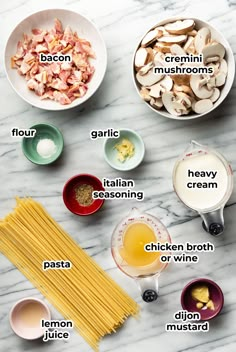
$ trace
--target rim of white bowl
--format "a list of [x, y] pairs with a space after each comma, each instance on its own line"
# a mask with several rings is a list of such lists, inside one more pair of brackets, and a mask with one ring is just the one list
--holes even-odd
[[22, 334], [21, 334], [15, 329], [12, 316], [14, 311], [17, 307], [20, 304], [24, 302], [30, 301], [34, 301], [40, 303], [46, 310], [48, 315], [47, 320], [51, 320], [51, 312], [47, 304], [41, 299], [34, 297], [26, 297], [17, 301], [12, 307], [9, 314], [9, 319], [11, 327], [15, 334], [20, 337], [26, 340], [35, 340], [40, 338], [44, 335], [44, 331], [39, 329], [40, 333], [35, 337], [31, 338], [33, 337], [26, 336]]

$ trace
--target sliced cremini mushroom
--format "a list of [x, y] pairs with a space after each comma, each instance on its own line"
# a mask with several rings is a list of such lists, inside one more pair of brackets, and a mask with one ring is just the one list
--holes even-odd
[[140, 75], [144, 75], [148, 73], [153, 67], [153, 62], [151, 62], [147, 64], [140, 69], [139, 72]]
[[190, 86], [186, 85], [180, 85], [174, 84], [173, 90], [175, 94], [179, 92], [181, 92], [185, 93], [193, 98], [195, 97], [195, 96]]
[[141, 43], [141, 46], [144, 47], [148, 46], [149, 45], [155, 41], [156, 40], [163, 35], [163, 32], [159, 30], [156, 28], [152, 30], [146, 34]]
[[200, 29], [195, 37], [194, 43], [195, 47], [197, 53], [200, 54], [205, 46], [210, 42], [211, 37], [211, 33], [209, 28], [205, 27], [204, 27]]
[[215, 80], [216, 84], [215, 82], [216, 87], [220, 87], [225, 84], [226, 79], [226, 75], [222, 72], [221, 71], [215, 76]]
[[150, 89], [149, 94], [150, 97], [155, 98], [160, 98], [162, 94], [162, 88], [160, 84], [160, 82], [159, 82], [155, 84], [146, 88]]
[[148, 54], [147, 61], [147, 63], [152, 62], [154, 58], [154, 53], [152, 48], [150, 47], [146, 47], [148, 48], [145, 48]]
[[186, 55], [185, 51], [181, 46], [177, 44], [173, 44], [172, 46], [171, 44], [170, 51], [172, 55]]
[[186, 106], [184, 105], [182, 101], [174, 100], [172, 103], [172, 108], [173, 106], [174, 110], [180, 113], [182, 113], [182, 111], [187, 110]]
[[192, 76], [185, 74], [175, 74], [177, 75], [172, 75], [170, 76], [173, 80], [175, 84], [180, 85], [189, 85], [190, 81], [190, 77]]
[[136, 78], [139, 83], [143, 86], [151, 86], [158, 82], [159, 81], [165, 76], [163, 75], [159, 75], [154, 73], [152, 69], [145, 74], [146, 75], [141, 75], [139, 70], [137, 74], [136, 73]]
[[194, 38], [197, 34], [198, 33], [197, 30], [194, 29], [186, 34], [189, 36], [193, 36]]
[[159, 42], [155, 43], [155, 44], [153, 48], [154, 51], [159, 52], [166, 53], [170, 53], [170, 45], [172, 44], [168, 43], [164, 43]]
[[134, 63], [136, 68], [138, 69], [142, 67], [147, 63], [148, 57], [148, 53], [146, 49], [142, 47], [140, 47], [137, 51], [135, 55], [135, 61]]
[[155, 52], [153, 62], [154, 62], [154, 66], [156, 66], [160, 64], [161, 63], [164, 67], [165, 63], [165, 54], [161, 52]]
[[188, 36], [188, 40], [186, 42], [184, 46], [184, 51], [189, 54], [193, 54], [195, 53], [194, 38], [193, 36]]
[[168, 75], [164, 77], [160, 82], [161, 87], [166, 91], [170, 91], [172, 89], [173, 85], [173, 81], [170, 76], [168, 76]]
[[217, 56], [222, 60], [225, 54], [225, 49], [223, 45], [219, 43], [212, 43], [208, 45], [207, 45], [202, 49], [202, 53], [204, 58], [204, 61], [205, 63], [208, 58], [212, 58]]
[[159, 26], [155, 28], [163, 33], [162, 35], [169, 35], [169, 32], [167, 32], [164, 26]]
[[186, 108], [187, 109], [191, 108], [192, 103], [193, 99], [188, 95], [182, 92], [177, 92], [176, 95], [176, 100], [181, 102]]
[[208, 90], [212, 90], [216, 85], [216, 80], [215, 76], [211, 76], [213, 77], [210, 77], [206, 85]]
[[166, 36], [168, 35], [164, 36], [163, 36], [158, 39], [159, 42], [166, 43], [174, 44], [175, 43], [179, 43], [177, 44], [183, 43], [187, 40], [187, 36], [185, 35], [172, 35]]
[[223, 59], [220, 61], [219, 70], [219, 71], [224, 73], [226, 76], [228, 71], [228, 66], [226, 61], [227, 60]]
[[168, 53], [156, 52], [154, 58], [154, 66], [160, 66], [161, 63], [161, 66], [166, 67], [172, 67], [173, 65], [173, 63], [171, 62], [166, 62], [165, 58], [168, 56], [170, 56], [170, 53]]
[[148, 102], [152, 99], [151, 98], [149, 94], [149, 90], [147, 88], [143, 87], [142, 87], [140, 91], [140, 94], [143, 99]]
[[162, 98], [155, 98], [157, 99], [151, 98], [150, 103], [151, 106], [157, 109], [161, 109], [163, 107], [163, 103]]
[[217, 101], [220, 96], [220, 90], [218, 88], [214, 88], [213, 91], [213, 93], [211, 97], [210, 96], [210, 100], [214, 103], [216, 101]]
[[185, 34], [190, 31], [194, 28], [195, 24], [193, 20], [189, 19], [189, 20], [178, 21], [171, 23], [167, 24], [164, 26], [166, 30], [167, 31], [172, 34]]
[[179, 116], [181, 115], [181, 112], [177, 112], [174, 108], [173, 103], [175, 100], [175, 96], [173, 92], [164, 92], [162, 96], [162, 99], [164, 106], [168, 112], [172, 115]]
[[206, 112], [210, 110], [213, 106], [213, 102], [209, 99], [204, 99], [200, 100], [192, 104], [192, 107], [193, 111], [199, 114], [205, 113]]
[[191, 75], [190, 81], [190, 85], [195, 95], [200, 99], [205, 99], [210, 98], [213, 93], [213, 88], [212, 90], [208, 90], [206, 86], [207, 82], [208, 82], [207, 78], [202, 78], [202, 76], [200, 75]]
[[220, 58], [217, 54], [217, 56], [211, 57], [206, 58], [205, 62], [206, 64], [209, 63], [213, 62], [217, 62], [221, 59]]
[[161, 97], [161, 96], [165, 91], [169, 91], [172, 89], [173, 83], [172, 79], [168, 76], [165, 76], [162, 80], [157, 83], [156, 84], [146, 88], [150, 89], [149, 95], [152, 97], [157, 98]]
[[207, 67], [211, 67], [213, 68], [213, 72], [212, 75], [215, 75], [219, 72], [220, 62], [213, 62], [209, 64], [207, 64]]

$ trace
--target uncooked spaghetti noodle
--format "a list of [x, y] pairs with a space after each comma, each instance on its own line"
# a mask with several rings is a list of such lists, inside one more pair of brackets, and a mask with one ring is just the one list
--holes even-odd
[[[7, 216], [0, 224], [0, 250], [34, 285], [57, 309], [65, 318], [74, 322], [74, 326], [94, 350], [98, 351], [98, 341], [105, 335], [113, 332], [131, 315], [135, 316], [138, 312], [138, 304], [128, 296], [78, 245], [50, 216], [41, 205], [30, 198], [26, 199], [17, 199], [17, 205], [14, 211]], [[42, 270], [42, 262], [62, 260], [71, 262], [72, 266], [71, 270]]]

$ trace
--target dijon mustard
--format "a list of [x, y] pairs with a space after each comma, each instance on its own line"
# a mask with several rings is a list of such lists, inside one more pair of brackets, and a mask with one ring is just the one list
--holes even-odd
[[197, 301], [196, 306], [199, 309], [209, 309], [213, 310], [215, 309], [213, 301], [210, 298], [209, 289], [207, 285], [197, 285], [193, 287], [191, 291], [191, 295], [194, 300]]

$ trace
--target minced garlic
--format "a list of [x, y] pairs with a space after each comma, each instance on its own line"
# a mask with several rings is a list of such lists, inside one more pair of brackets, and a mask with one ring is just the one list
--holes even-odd
[[126, 161], [127, 158], [131, 158], [134, 154], [134, 150], [135, 150], [133, 143], [131, 142], [127, 139], [124, 139], [120, 142], [122, 143], [117, 143], [114, 148], [118, 151], [118, 155], [117, 157], [120, 162], [122, 162]]

